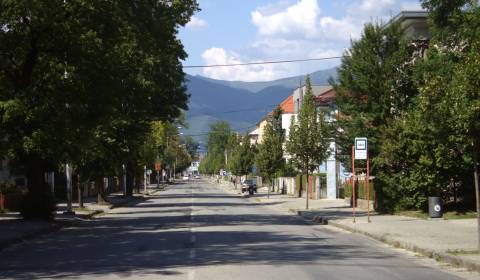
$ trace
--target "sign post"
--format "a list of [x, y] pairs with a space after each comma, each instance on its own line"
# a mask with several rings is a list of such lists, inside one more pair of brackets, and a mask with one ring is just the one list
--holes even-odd
[[[369, 174], [370, 170], [369, 166], [368, 147], [368, 139], [365, 137], [355, 137], [355, 144], [352, 148], [352, 175], [353, 181], [355, 178], [354, 160], [366, 160], [366, 166], [365, 185], [365, 190], [367, 198], [367, 210], [368, 222], [370, 222], [370, 204], [369, 181]], [[353, 196], [354, 201], [355, 199], [355, 181], [352, 184]], [[354, 223], [355, 221], [355, 208], [353, 208], [354, 216]]]
[[352, 210], [353, 216], [353, 220], [354, 224], [356, 222], [355, 217], [356, 219], [355, 207], [356, 209], [356, 200], [355, 181], [355, 146], [352, 146], [352, 206], [353, 212]]

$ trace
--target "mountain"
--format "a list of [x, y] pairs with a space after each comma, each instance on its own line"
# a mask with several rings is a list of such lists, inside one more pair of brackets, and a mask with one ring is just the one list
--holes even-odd
[[[232, 81], [218, 80], [205, 77], [201, 76], [195, 76], [197, 77], [213, 83], [216, 83], [231, 87], [233, 88], [242, 89], [252, 92], [258, 92], [269, 87], [274, 86], [278, 86], [292, 89], [300, 86], [305, 81], [305, 76], [298, 76], [280, 79], [272, 81], [260, 82], [252, 82]], [[336, 78], [337, 72], [337, 68], [329, 68], [331, 69], [322, 70], [311, 73], [310, 76], [313, 85], [325, 85], [329, 84], [329, 80], [331, 77]]]
[[[195, 76], [187, 75], [186, 80], [187, 92], [190, 94], [189, 109], [186, 114], [187, 121], [189, 124], [189, 128], [182, 131], [185, 135], [190, 135], [198, 141], [203, 141], [209, 130], [209, 125], [218, 121], [223, 120], [228, 121], [234, 130], [243, 133], [252, 130], [257, 122], [261, 119], [277, 105], [292, 94], [292, 90], [300, 85], [305, 78], [302, 76], [287, 78], [266, 82], [248, 82], [216, 80], [200, 76]], [[313, 85], [323, 85], [327, 84], [330, 77], [336, 78], [336, 68], [315, 72], [310, 75]]]

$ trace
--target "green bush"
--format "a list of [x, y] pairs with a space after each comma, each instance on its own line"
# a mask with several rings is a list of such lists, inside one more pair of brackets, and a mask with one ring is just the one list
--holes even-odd
[[352, 197], [352, 185], [350, 183], [346, 183], [343, 185], [344, 193], [344, 198], [347, 198]]
[[[365, 186], [365, 181], [359, 181], [356, 185], [356, 198], [359, 199], [367, 199], [367, 194]], [[349, 182], [345, 182], [343, 186], [343, 194], [345, 198], [348, 197], [352, 197], [352, 186]], [[375, 198], [375, 190], [373, 182], [369, 182], [369, 190], [370, 190], [369, 194], [370, 200], [374, 200]]]

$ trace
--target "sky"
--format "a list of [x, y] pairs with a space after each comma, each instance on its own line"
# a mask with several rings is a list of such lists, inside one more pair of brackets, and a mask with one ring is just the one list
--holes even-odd
[[[403, 10], [421, 10], [418, 0], [198, 0], [201, 10], [194, 15], [188, 24], [180, 29], [179, 35], [189, 56], [183, 63], [184, 66], [195, 65], [227, 64], [266, 61], [318, 58], [341, 56], [350, 45], [351, 40], [359, 39], [364, 23], [378, 21], [385, 22]], [[322, 61], [246, 66], [185, 69], [188, 74], [205, 76], [210, 78], [235, 81], [268, 81], [281, 78], [307, 74], [312, 72], [340, 65], [340, 58]]]

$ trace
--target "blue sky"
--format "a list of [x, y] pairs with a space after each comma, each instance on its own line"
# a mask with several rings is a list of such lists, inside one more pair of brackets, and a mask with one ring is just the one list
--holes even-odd
[[[226, 64], [259, 61], [299, 59], [328, 57], [341, 55], [350, 44], [350, 40], [359, 38], [364, 23], [377, 20], [386, 21], [402, 10], [419, 10], [420, 6], [418, 0], [254, 0], [199, 0], [201, 11], [195, 14], [189, 24], [180, 30], [179, 36], [182, 41], [189, 56], [184, 65]], [[328, 61], [243, 67], [231, 67], [196, 69], [185, 69], [188, 74], [197, 74], [217, 79], [252, 81], [265, 81], [297, 75], [301, 75], [339, 65], [339, 60]]]

